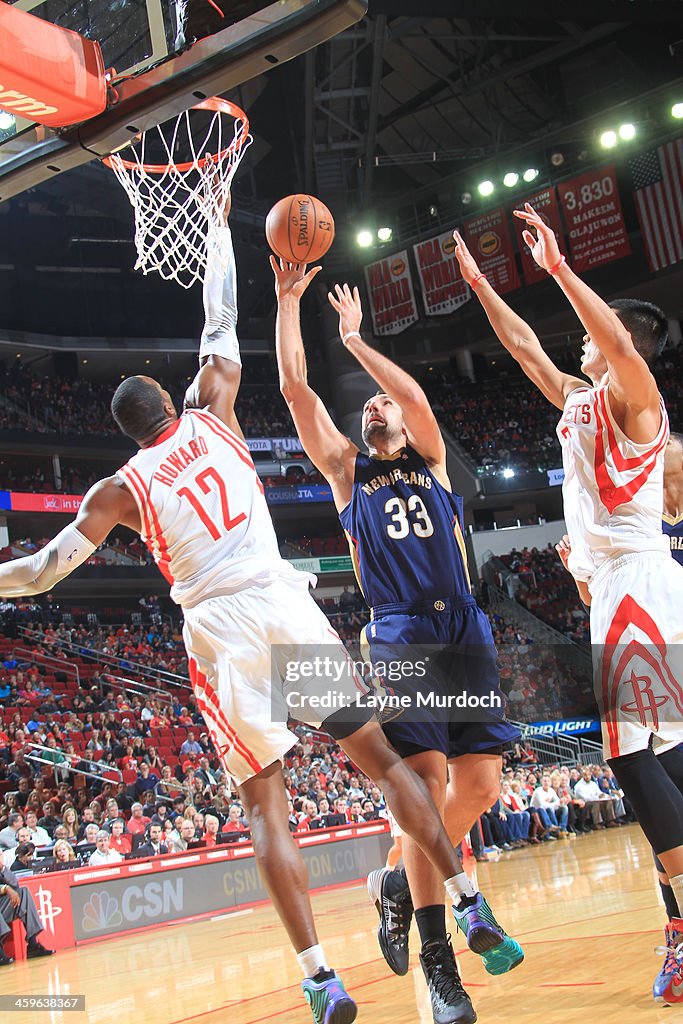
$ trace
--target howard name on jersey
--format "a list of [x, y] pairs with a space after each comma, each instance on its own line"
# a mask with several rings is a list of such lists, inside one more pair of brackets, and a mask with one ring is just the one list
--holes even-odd
[[608, 385], [575, 389], [567, 398], [557, 432], [562, 448], [565, 476], [563, 486], [564, 512], [572, 549], [569, 561], [570, 572], [579, 580], [589, 581], [595, 571], [606, 559], [633, 552], [649, 550], [668, 551], [668, 542], [662, 537], [663, 473], [664, 451], [669, 435], [668, 417], [661, 398], [661, 424], [655, 440], [646, 444], [636, 444], [625, 435], [614, 419], [609, 403]]
[[232, 593], [276, 576], [299, 575], [290, 564], [281, 558], [262, 483], [258, 477], [247, 444], [214, 415], [204, 410], [187, 410], [149, 447], [140, 450], [118, 472], [136, 500], [142, 526], [141, 535], [171, 587], [171, 599], [188, 608], [210, 597]]
[[362, 453], [357, 454], [351, 501], [340, 513], [340, 520], [348, 538], [357, 575], [366, 600], [371, 606], [427, 601], [431, 598], [469, 597], [470, 589], [462, 531], [463, 505], [462, 498], [446, 490], [432, 473], [422, 456], [408, 446], [391, 459], [375, 458]]

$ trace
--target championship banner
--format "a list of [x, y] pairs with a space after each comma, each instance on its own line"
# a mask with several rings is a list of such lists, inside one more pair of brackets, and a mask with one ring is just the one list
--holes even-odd
[[428, 316], [450, 314], [471, 298], [471, 292], [461, 275], [458, 263], [454, 256], [455, 243], [452, 232], [446, 232], [414, 245], [414, 254], [418, 272], [425, 311]]
[[[546, 188], [520, 200], [517, 208], [523, 209], [526, 202], [532, 205], [541, 218], [555, 232], [561, 252], [565, 250], [564, 235], [555, 186], [551, 186]], [[523, 276], [526, 284], [532, 284], [548, 278], [547, 272], [535, 262], [528, 247], [521, 236], [527, 224], [515, 217], [515, 222], [518, 230], [520, 251], [522, 255]]]
[[367, 288], [369, 295], [374, 335], [381, 336], [398, 334], [417, 321], [418, 316], [408, 259], [407, 249], [366, 266], [364, 270]]
[[572, 268], [579, 274], [594, 267], [631, 255], [631, 249], [624, 221], [616, 179], [616, 167], [612, 164], [591, 171], [563, 182], [557, 186], [569, 237]]
[[500, 294], [517, 289], [520, 285], [505, 208], [499, 208], [466, 221], [463, 226], [465, 240], [480, 268], [481, 272], [485, 274], [490, 285]]

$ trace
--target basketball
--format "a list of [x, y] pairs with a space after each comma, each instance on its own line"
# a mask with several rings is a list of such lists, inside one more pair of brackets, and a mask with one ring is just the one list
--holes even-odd
[[272, 251], [287, 262], [304, 264], [318, 261], [327, 253], [334, 239], [335, 231], [333, 218], [327, 207], [316, 197], [304, 194], [297, 194], [283, 198], [275, 204], [267, 215], [265, 229], [267, 242]]

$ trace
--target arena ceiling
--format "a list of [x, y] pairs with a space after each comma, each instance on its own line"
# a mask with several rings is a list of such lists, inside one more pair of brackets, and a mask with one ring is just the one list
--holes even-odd
[[[666, 120], [672, 99], [683, 99], [681, 5], [667, 0], [557, 3], [525, 3], [371, 0], [370, 16], [312, 52], [241, 86], [233, 97], [249, 112], [255, 138], [235, 186], [234, 228], [241, 256], [243, 326], [256, 325], [272, 306], [271, 275], [264, 258], [263, 217], [273, 201], [290, 191], [311, 190], [326, 200], [335, 214], [339, 234], [332, 261], [334, 271], [359, 265], [351, 235], [363, 217], [388, 218], [403, 242], [458, 215], [463, 198], [487, 172], [530, 166], [569, 173], [599, 157], [597, 136], [605, 125], [620, 119], [636, 123], [641, 138], [655, 140], [674, 128]], [[107, 332], [107, 302], [123, 289], [126, 303], [115, 301], [113, 334], [194, 335], [200, 310], [199, 301], [158, 282], [133, 276], [132, 221], [129, 204], [110, 173], [98, 163], [68, 173], [0, 206], [4, 269], [0, 271], [0, 324], [17, 328], [77, 334]], [[58, 296], [72, 297], [51, 320], [46, 314]], [[150, 307], [163, 306], [163, 316], [147, 317]], [[89, 303], [77, 296], [92, 292]]]

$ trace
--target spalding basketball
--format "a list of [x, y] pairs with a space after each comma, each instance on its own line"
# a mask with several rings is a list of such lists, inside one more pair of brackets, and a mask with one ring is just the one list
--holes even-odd
[[316, 197], [303, 194], [296, 194], [284, 198], [275, 204], [267, 215], [265, 227], [266, 237], [269, 246], [276, 255], [288, 262], [305, 264], [319, 261], [327, 252], [334, 239], [335, 230], [332, 215], [326, 206]]

